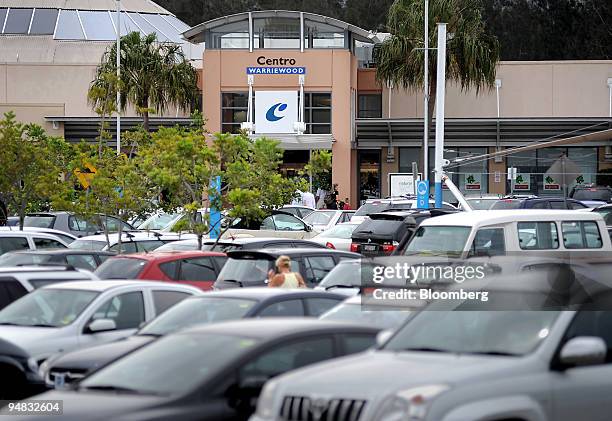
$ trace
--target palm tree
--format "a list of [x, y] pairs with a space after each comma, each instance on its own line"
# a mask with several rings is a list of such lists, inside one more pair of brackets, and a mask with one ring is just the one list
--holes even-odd
[[[447, 78], [459, 84], [463, 90], [475, 89], [477, 94], [484, 88], [491, 89], [494, 85], [497, 65], [500, 55], [500, 48], [496, 37], [487, 33], [482, 17], [482, 0], [430, 0], [429, 17], [429, 45], [435, 47], [437, 43], [437, 32], [436, 23], [447, 23], [447, 31], [448, 35], [446, 72]], [[399, 88], [422, 91], [424, 84], [424, 0], [395, 0], [389, 11], [387, 27], [392, 35], [375, 49], [378, 81]], [[436, 80], [437, 54], [430, 54], [429, 71], [429, 98], [428, 120], [431, 128], [437, 89]]]
[[[122, 112], [129, 104], [134, 106], [137, 113], [143, 117], [143, 125], [145, 130], [149, 131], [149, 113], [153, 111], [159, 113], [163, 113], [171, 106], [175, 106], [184, 111], [188, 110], [193, 101], [198, 96], [197, 79], [197, 72], [185, 57], [180, 45], [169, 43], [159, 43], [154, 33], [143, 37], [139, 32], [133, 32], [121, 38], [121, 99], [120, 104]], [[116, 73], [116, 44], [112, 44], [104, 53], [101, 64], [97, 68], [96, 77], [91, 86], [90, 91], [94, 89], [105, 89], [109, 79], [106, 75]], [[91, 102], [94, 107], [98, 107], [102, 99], [94, 96]]]

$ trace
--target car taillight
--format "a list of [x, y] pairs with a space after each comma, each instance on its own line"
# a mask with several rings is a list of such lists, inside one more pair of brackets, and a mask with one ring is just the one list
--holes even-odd
[[325, 246], [328, 248], [333, 249], [335, 249], [335, 246], [330, 242], [326, 242]]
[[353, 252], [358, 252], [359, 249], [359, 245], [356, 243], [351, 243], [350, 247], [350, 251]]
[[395, 247], [394, 245], [390, 244], [383, 244], [382, 247], [383, 252], [388, 253], [390, 253], [394, 251]]

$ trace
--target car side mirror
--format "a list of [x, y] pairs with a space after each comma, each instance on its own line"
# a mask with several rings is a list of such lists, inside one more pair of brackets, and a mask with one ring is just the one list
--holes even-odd
[[383, 345], [393, 336], [394, 332], [394, 331], [390, 329], [386, 329], [381, 331], [376, 335], [376, 345], [379, 347]]
[[307, 224], [305, 224], [304, 229], [307, 232], [311, 232], [313, 231], [313, 227], [311, 225]]
[[96, 333], [116, 330], [117, 327], [115, 321], [111, 319], [96, 319], [90, 323], [87, 327], [87, 331], [90, 333]]
[[562, 365], [567, 366], [580, 366], [595, 365], [605, 363], [607, 351], [607, 346], [603, 339], [599, 337], [585, 336], [576, 337], [568, 341], [561, 349], [559, 360]]

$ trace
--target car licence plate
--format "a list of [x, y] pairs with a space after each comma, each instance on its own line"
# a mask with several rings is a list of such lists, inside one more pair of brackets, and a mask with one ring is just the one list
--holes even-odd
[[364, 244], [363, 247], [364, 251], [368, 251], [372, 252], [373, 251], [377, 251], [378, 247], [377, 245], [371, 244]]
[[65, 374], [56, 374], [54, 378], [54, 387], [57, 389], [63, 388], [65, 385]]

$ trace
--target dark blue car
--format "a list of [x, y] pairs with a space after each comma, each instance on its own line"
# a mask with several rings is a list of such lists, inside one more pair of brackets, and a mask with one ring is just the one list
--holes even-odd
[[572, 210], [589, 208], [588, 206], [579, 201], [572, 199], [567, 199], [556, 197], [550, 197], [544, 198], [539, 197], [535, 198], [504, 198], [493, 204], [490, 209], [492, 210], [513, 209], [552, 209], [565, 210], [569, 209]]

